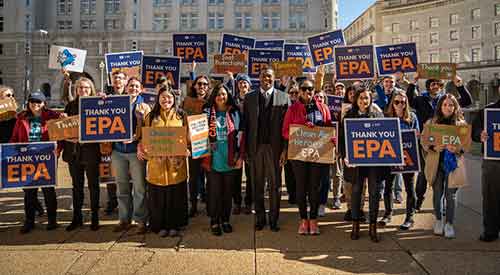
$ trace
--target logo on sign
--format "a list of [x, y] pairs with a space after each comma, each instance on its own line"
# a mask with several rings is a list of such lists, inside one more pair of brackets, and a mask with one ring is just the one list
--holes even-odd
[[104, 100], [99, 100], [98, 103], [98, 105], [104, 105]]
[[364, 127], [366, 128], [370, 128], [371, 126], [371, 124], [369, 123], [364, 123]]
[[20, 152], [27, 152], [28, 148], [26, 147], [21, 147], [20, 150]]
[[64, 51], [59, 51], [57, 57], [58, 64], [59, 62], [63, 68], [64, 67], [71, 64], [75, 64], [74, 63], [76, 59], [76, 55], [74, 55], [67, 49], [62, 50]]

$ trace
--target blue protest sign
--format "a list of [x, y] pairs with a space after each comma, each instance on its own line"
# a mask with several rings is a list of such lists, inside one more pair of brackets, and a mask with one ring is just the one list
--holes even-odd
[[259, 49], [268, 49], [279, 50], [283, 50], [285, 42], [285, 40], [281, 39], [278, 39], [274, 40], [257, 40], [255, 43], [255, 44], [254, 48]]
[[346, 154], [350, 164], [358, 166], [395, 166], [404, 164], [400, 127], [398, 118], [345, 118], [344, 123]]
[[156, 81], [162, 77], [166, 77], [171, 83], [173, 89], [179, 89], [181, 65], [180, 57], [147, 56], [144, 56], [143, 58], [142, 81], [145, 89], [154, 89], [156, 85]]
[[254, 38], [235, 35], [223, 33], [222, 37], [220, 54], [225, 54], [231, 55], [238, 54], [243, 54], [247, 55], [248, 50], [254, 48], [255, 40]]
[[404, 43], [406, 44], [401, 44], [378, 46], [375, 47], [377, 59], [379, 75], [386, 75], [393, 74], [399, 72], [416, 72], [418, 63], [417, 54], [416, 43]]
[[173, 34], [173, 45], [174, 55], [181, 58], [182, 63], [190, 63], [194, 61], [198, 63], [206, 63], [208, 55], [207, 48], [207, 34]]
[[484, 128], [488, 134], [488, 138], [484, 146], [484, 159], [496, 160], [500, 160], [500, 109], [484, 109]]
[[154, 105], [156, 101], [156, 97], [158, 95], [154, 92], [143, 92], [141, 94], [144, 100], [144, 104], [145, 103], [151, 106], [155, 106]]
[[329, 95], [327, 97], [327, 104], [329, 108], [331, 114], [332, 120], [338, 120], [342, 111], [342, 104], [344, 100], [344, 98], [339, 96], [335, 96]]
[[416, 130], [412, 129], [413, 130], [403, 130], [401, 131], [403, 151], [404, 157], [404, 166], [395, 166], [391, 167], [391, 173], [415, 173], [420, 172], [421, 168], [421, 164], [419, 150], [419, 144]]
[[316, 73], [316, 67], [314, 66], [309, 48], [307, 44], [284, 44], [284, 61], [293, 61], [298, 60], [302, 62], [303, 66], [303, 73]]
[[372, 44], [367, 46], [358, 46], [336, 47], [335, 50], [335, 61], [336, 75], [338, 80], [368, 79], [372, 79], [375, 74], [373, 50]]
[[252, 78], [259, 78], [260, 72], [266, 68], [271, 67], [271, 63], [275, 61], [282, 61], [282, 51], [280, 50], [250, 49], [248, 52], [248, 75]]
[[336, 31], [322, 33], [314, 36], [308, 37], [308, 43], [314, 65], [317, 66], [323, 64], [331, 64], [335, 62], [334, 53], [334, 46], [341, 46], [345, 45], [344, 36], [342, 30], [334, 30]]
[[105, 61], [108, 75], [111, 75], [114, 71], [118, 70], [122, 71], [129, 77], [136, 76], [134, 77], [140, 78], [141, 76], [142, 61], [143, 53], [142, 51], [136, 51], [132, 52], [128, 52], [112, 53], [105, 54]]
[[34, 188], [52, 186], [56, 186], [57, 176], [57, 159], [54, 152], [57, 146], [55, 142], [33, 142], [29, 143], [0, 144], [1, 189], [20, 188]]
[[118, 96], [109, 96], [105, 98], [97, 97], [79, 97], [80, 110], [79, 141], [83, 143], [88, 142], [103, 142], [128, 141], [132, 139], [133, 132], [132, 125], [131, 98], [127, 95], [122, 95]]

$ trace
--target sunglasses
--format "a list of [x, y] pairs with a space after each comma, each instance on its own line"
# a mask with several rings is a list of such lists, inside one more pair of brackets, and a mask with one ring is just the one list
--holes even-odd
[[197, 85], [200, 86], [208, 86], [209, 84], [205, 82], [198, 82]]
[[402, 100], [403, 101], [397, 100], [392, 101], [394, 102], [394, 105], [405, 105], [406, 103], [406, 101]]
[[313, 91], [314, 89], [314, 87], [308, 87], [304, 86], [306, 87], [300, 87], [301, 90], [305, 92], [306, 91]]
[[13, 97], [13, 94], [7, 93], [9, 94], [4, 94], [5, 97]]

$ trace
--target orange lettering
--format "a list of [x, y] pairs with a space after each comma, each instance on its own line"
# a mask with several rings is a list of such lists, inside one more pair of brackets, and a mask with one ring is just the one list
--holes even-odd
[[42, 177], [46, 180], [50, 180], [51, 178], [49, 174], [48, 170], [45, 163], [39, 163], [37, 166], [37, 168], [34, 176], [34, 180], [36, 181], [40, 179]]
[[97, 129], [96, 131], [97, 126], [96, 124], [97, 118], [95, 117], [88, 117], [86, 120], [86, 134], [89, 135], [96, 135], [97, 133]]
[[114, 134], [116, 132], [125, 133], [125, 127], [122, 121], [121, 117], [114, 117], [114, 118], [111, 125], [109, 132], [110, 134]]
[[19, 165], [8, 165], [7, 168], [7, 180], [10, 182], [15, 182], [19, 181], [19, 169], [18, 171]]
[[493, 135], [493, 150], [496, 151], [500, 151], [500, 132], [495, 132]]
[[389, 140], [384, 140], [380, 149], [379, 158], [382, 158], [388, 155], [393, 158], [396, 158], [396, 155]]
[[370, 158], [374, 157], [373, 156], [373, 153], [378, 151], [380, 148], [380, 143], [376, 140], [366, 140], [367, 153], [367, 157]]
[[100, 135], [104, 134], [104, 130], [105, 128], [109, 128], [110, 125], [111, 127], [111, 118], [107, 117], [99, 117], [98, 120], [98, 131], [99, 135]]
[[364, 140], [354, 140], [353, 143], [354, 158], [365, 158], [364, 147]]
[[405, 166], [414, 166], [414, 162], [411, 157], [407, 150], [405, 150], [403, 151], [404, 155], [404, 158]]
[[26, 181], [28, 175], [32, 175], [35, 171], [35, 166], [32, 164], [21, 164], [21, 181]]

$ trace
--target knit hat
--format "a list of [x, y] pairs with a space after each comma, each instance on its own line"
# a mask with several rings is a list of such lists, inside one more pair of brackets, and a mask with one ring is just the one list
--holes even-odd
[[243, 80], [249, 83], [250, 87], [252, 84], [250, 77], [246, 74], [238, 74], [236, 78], [236, 83], [240, 82], [239, 81]]

